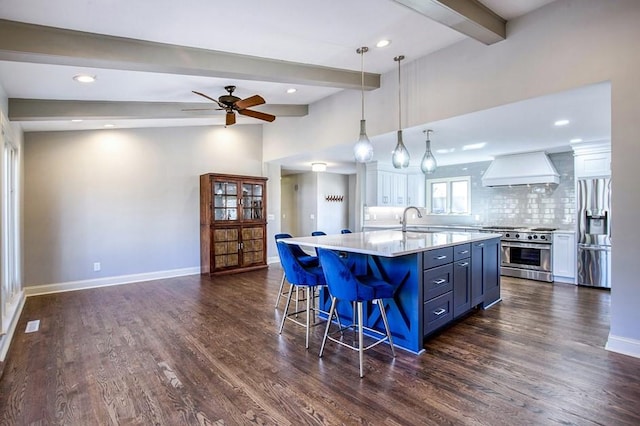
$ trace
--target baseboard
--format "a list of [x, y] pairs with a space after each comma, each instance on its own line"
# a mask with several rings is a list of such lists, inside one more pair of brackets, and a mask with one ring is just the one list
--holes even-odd
[[[18, 304], [9, 322], [9, 326], [5, 335], [0, 336], [0, 361], [2, 364], [2, 370], [4, 367], [4, 361], [14, 334], [16, 327], [21, 315], [24, 305], [26, 299], [24, 291], [20, 297]], [[0, 371], [0, 378], [3, 372]]]
[[608, 340], [605, 346], [605, 349], [611, 351], [638, 358], [640, 358], [640, 340], [632, 339], [613, 335], [609, 334]]
[[32, 286], [28, 286], [24, 288], [26, 296], [33, 296], [61, 292], [80, 290], [133, 283], [138, 282], [177, 277], [189, 275], [200, 274], [200, 267], [194, 267], [190, 268], [186, 268], [137, 274], [117, 276], [86, 280]]
[[574, 284], [575, 286], [575, 278], [571, 278], [559, 276], [553, 276], [554, 282], [557, 282], [569, 284]]
[[280, 261], [279, 257], [277, 256], [273, 256], [275, 257], [268, 257], [267, 260], [267, 264], [279, 263]]

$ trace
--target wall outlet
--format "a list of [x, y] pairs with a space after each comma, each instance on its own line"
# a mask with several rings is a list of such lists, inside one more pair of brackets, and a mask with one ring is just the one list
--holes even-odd
[[268, 220], [275, 220], [275, 215], [273, 214], [268, 214], [267, 217]]
[[94, 272], [97, 272], [101, 270], [101, 263], [99, 262], [94, 262], [93, 264], [93, 268]]
[[310, 219], [313, 220], [315, 219], [315, 215], [314, 214], [310, 214]]
[[364, 217], [365, 220], [370, 220], [370, 216], [369, 214], [365, 214]]

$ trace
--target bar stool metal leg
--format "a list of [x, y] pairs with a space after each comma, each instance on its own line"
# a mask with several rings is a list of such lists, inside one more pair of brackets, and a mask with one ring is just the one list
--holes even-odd
[[358, 330], [358, 344], [360, 377], [364, 376], [363, 364], [364, 352], [363, 327], [363, 311], [362, 302], [357, 302], [357, 312], [358, 322], [357, 326]]
[[337, 298], [333, 297], [332, 298], [331, 305], [327, 322], [324, 335], [321, 346], [319, 354], [319, 357], [322, 357], [324, 348], [329, 334], [329, 330], [331, 323], [332, 318], [335, 312], [336, 304], [337, 302]]
[[283, 327], [287, 317], [289, 307], [293, 293], [293, 285], [291, 285], [288, 294], [287, 299], [283, 313], [283, 314], [279, 330], [279, 334], [282, 334]]
[[392, 354], [395, 359], [396, 355], [388, 322], [384, 305], [384, 301], [382, 299], [378, 299], [377, 302], [385, 328]]
[[277, 298], [275, 304], [275, 308], [277, 308], [279, 304], [279, 301], [283, 293], [282, 292], [283, 290], [286, 277], [284, 273], [283, 274], [282, 279], [279, 287], [278, 292]]

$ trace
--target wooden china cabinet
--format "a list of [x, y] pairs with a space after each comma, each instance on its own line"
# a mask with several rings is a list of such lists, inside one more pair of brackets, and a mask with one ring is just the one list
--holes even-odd
[[268, 178], [209, 173], [200, 176], [200, 230], [201, 252], [201, 274], [217, 274], [234, 273], [267, 267], [266, 260], [266, 182]]

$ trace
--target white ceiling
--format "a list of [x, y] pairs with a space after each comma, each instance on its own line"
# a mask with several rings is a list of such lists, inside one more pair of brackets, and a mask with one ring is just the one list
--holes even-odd
[[[233, 2], [214, 0], [113, 0], [100, 2], [89, 0], [0, 0], [0, 18], [15, 21], [261, 57], [359, 71], [361, 58], [355, 51], [358, 46], [369, 46], [371, 51], [364, 56], [366, 72], [382, 74], [396, 67], [392, 57], [402, 54], [410, 61], [465, 39], [465, 36], [391, 0], [327, 0], [320, 2], [293, 0], [248, 0]], [[169, 102], [202, 102], [190, 90], [197, 90], [216, 97], [224, 93], [223, 87], [232, 83], [238, 87], [235, 94], [242, 98], [258, 93], [270, 104], [309, 104], [338, 92], [342, 88], [206, 77], [165, 73], [156, 73], [19, 62], [0, 61], [0, 84], [10, 98], [78, 100]], [[460, 154], [462, 145], [482, 140], [489, 143], [481, 155], [488, 156], [505, 152], [566, 147], [569, 138], [580, 137], [589, 140], [608, 138], [610, 131], [609, 85], [600, 85], [541, 99], [533, 100], [436, 123], [424, 124], [437, 131], [432, 136], [433, 149], [456, 148], [454, 153], [437, 155], [441, 165], [471, 158]], [[507, 20], [526, 14], [554, 0], [481, 0], [483, 4]], [[204, 117], [194, 114], [194, 118], [166, 120], [111, 120], [118, 127], [136, 127], [222, 124], [222, 116]], [[305, 170], [311, 160], [322, 160], [352, 169], [350, 146], [341, 152], [317, 153], [285, 162], [286, 167]], [[66, 121], [22, 122], [25, 131], [64, 130], [102, 128], [104, 121], [88, 121], [73, 123]], [[416, 162], [424, 149], [423, 126], [405, 130], [405, 140]], [[374, 139], [379, 155], [391, 150], [393, 135], [383, 135]], [[79, 85], [70, 78], [81, 71], [97, 75], [96, 84]], [[550, 123], [555, 117], [556, 113], [572, 117], [572, 126], [556, 130]], [[385, 48], [374, 48], [375, 43], [382, 38], [391, 39], [391, 45]], [[256, 120], [239, 117], [238, 123], [256, 124]], [[294, 95], [285, 93], [290, 86], [299, 89]]]

